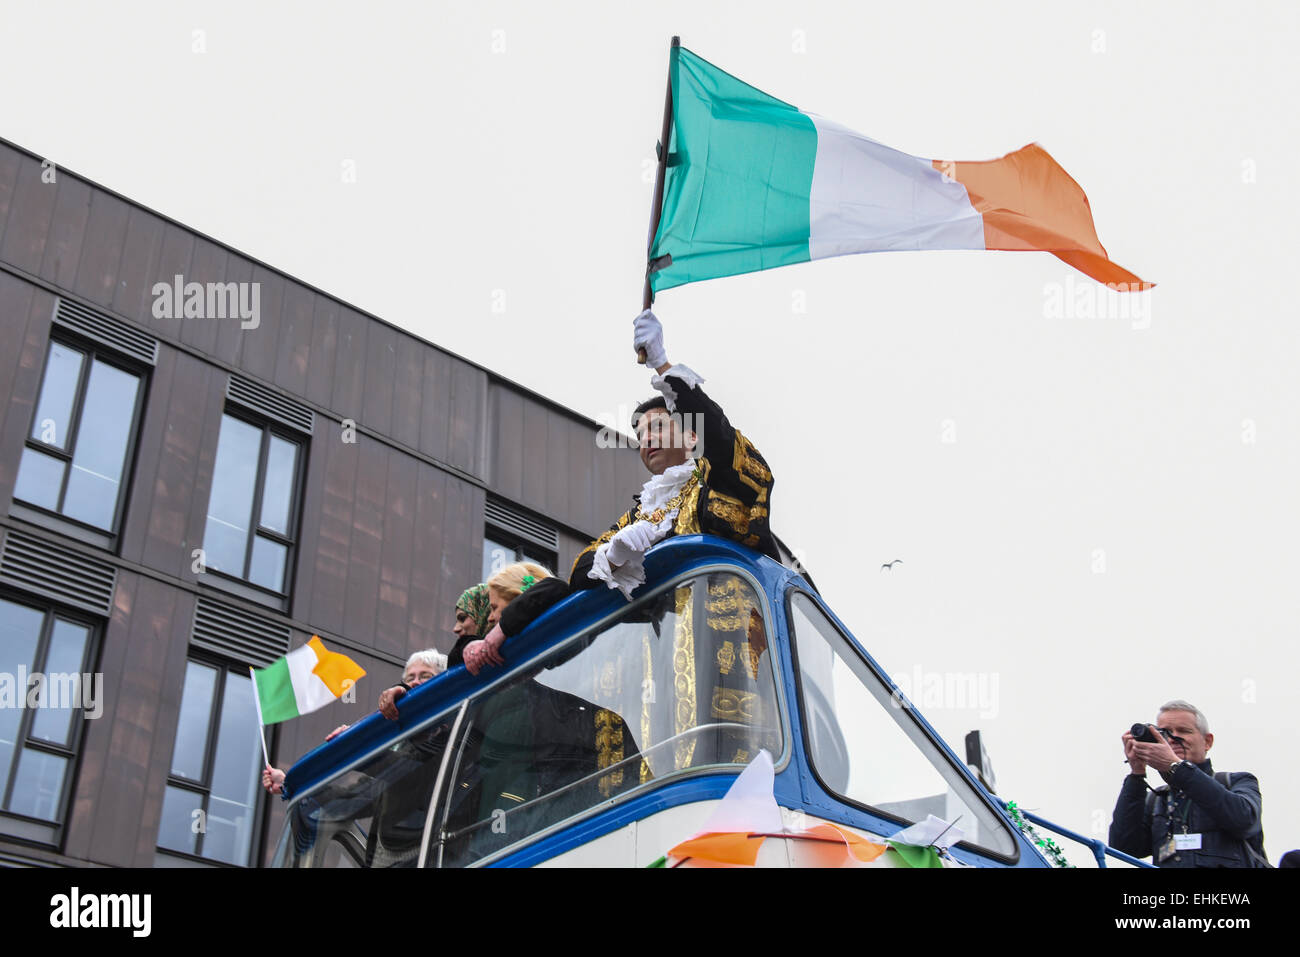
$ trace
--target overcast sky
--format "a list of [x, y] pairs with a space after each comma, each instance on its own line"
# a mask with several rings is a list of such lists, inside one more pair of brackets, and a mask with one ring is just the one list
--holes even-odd
[[1111, 259], [1159, 286], [1126, 315], [1088, 279], [1046, 253], [885, 253], [826, 261], [670, 289], [657, 300], [670, 358], [689, 363], [774, 467], [773, 526], [806, 560], [829, 604], [899, 681], [974, 674], [995, 698], [919, 704], [960, 755], [964, 732], [984, 728], [1003, 795], [1078, 830], [1103, 836], [1124, 772], [1119, 734], [1170, 697], [1189, 698], [1210, 716], [1216, 769], [1254, 771], [1261, 781], [1269, 858], [1300, 845], [1294, 753], [1300, 452], [1295, 251], [1299, 6], [1288, 3], [855, 4], [845, 3], [603, 3], [17, 4], [0, 5], [1, 136], [590, 416], [613, 415], [648, 393], [647, 373], [630, 358], [630, 322], [640, 304], [654, 143], [660, 127], [670, 37], [764, 91], [917, 156], [981, 161], [1039, 141], [1084, 188]]

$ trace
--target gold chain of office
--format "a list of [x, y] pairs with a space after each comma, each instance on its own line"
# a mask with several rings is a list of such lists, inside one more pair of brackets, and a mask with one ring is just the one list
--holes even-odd
[[646, 514], [639, 505], [634, 518], [635, 521], [645, 520], [655, 525], [663, 521], [668, 512], [679, 508], [690, 491], [698, 484], [700, 471], [696, 470], [689, 478], [675, 496], [662, 506]]

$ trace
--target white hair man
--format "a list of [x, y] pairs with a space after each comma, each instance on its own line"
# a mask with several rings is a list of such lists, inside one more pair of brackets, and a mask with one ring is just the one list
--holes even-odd
[[[1204, 713], [1185, 700], [1172, 700], [1159, 707], [1155, 725], [1148, 725], [1140, 737], [1127, 730], [1121, 737], [1130, 772], [1123, 785], [1110, 825], [1109, 843], [1114, 848], [1137, 857], [1151, 856], [1158, 867], [1195, 868], [1268, 866], [1263, 849], [1262, 800], [1257, 779], [1248, 772], [1214, 772], [1207, 754], [1215, 742]], [[1167, 784], [1159, 789], [1149, 789], [1145, 777], [1148, 766], [1157, 771]]]

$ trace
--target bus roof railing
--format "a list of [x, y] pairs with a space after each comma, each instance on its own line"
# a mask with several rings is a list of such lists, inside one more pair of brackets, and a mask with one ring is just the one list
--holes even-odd
[[[1072, 841], [1087, 846], [1096, 860], [1099, 868], [1106, 868], [1107, 864], [1105, 859], [1107, 855], [1139, 868], [1155, 868], [1153, 864], [1140, 860], [1109, 846], [1099, 839], [1089, 838], [1065, 828], [1022, 808], [1018, 808], [1021, 815], [1029, 822], [1045, 828]], [[1006, 809], [1008, 802], [995, 795], [995, 799]]]

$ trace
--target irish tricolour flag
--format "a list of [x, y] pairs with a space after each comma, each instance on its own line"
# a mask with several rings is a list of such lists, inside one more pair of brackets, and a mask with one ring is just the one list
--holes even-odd
[[254, 671], [255, 693], [263, 724], [272, 724], [312, 712], [339, 698], [366, 673], [362, 668], [345, 655], [328, 651], [318, 637], [313, 635], [308, 643], [292, 651], [265, 669]]
[[682, 47], [673, 46], [670, 64], [672, 119], [660, 220], [650, 248], [651, 287], [656, 291], [686, 283], [846, 254], [895, 250], [1046, 250], [1110, 288], [1133, 291], [1152, 286], [1111, 261], [1098, 240], [1085, 192], [1040, 146], [1030, 145], [993, 161], [963, 162], [926, 159], [903, 153], [768, 95], [721, 70]]

